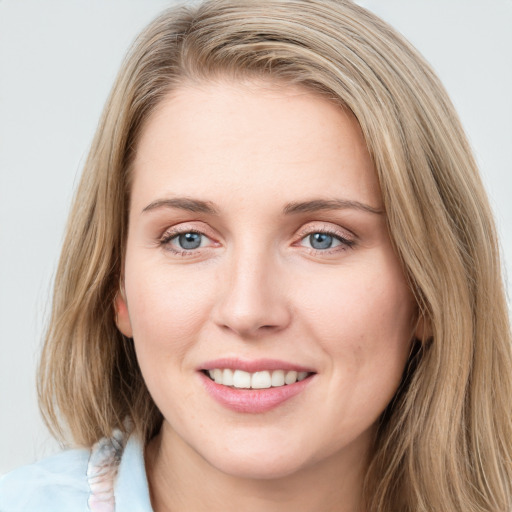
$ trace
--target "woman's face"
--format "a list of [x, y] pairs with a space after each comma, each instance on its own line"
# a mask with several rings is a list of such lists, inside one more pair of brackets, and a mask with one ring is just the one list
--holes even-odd
[[159, 105], [141, 134], [136, 153], [124, 277], [125, 293], [117, 299], [119, 328], [134, 341], [140, 367], [152, 397], [165, 418], [162, 435], [212, 467], [228, 474], [265, 478], [288, 475], [312, 465], [343, 460], [359, 464], [369, 448], [378, 418], [397, 390], [414, 335], [414, 303], [390, 240], [376, 175], [355, 117], [305, 89], [268, 83], [239, 83], [227, 81], [180, 88]]

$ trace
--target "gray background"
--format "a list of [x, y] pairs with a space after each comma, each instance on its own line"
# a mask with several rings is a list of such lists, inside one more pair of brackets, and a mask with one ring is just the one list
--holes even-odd
[[[49, 311], [49, 298], [69, 204], [103, 105], [124, 53], [135, 35], [153, 16], [172, 2], [161, 0], [0, 0], [0, 416], [0, 475], [19, 465], [31, 462], [59, 449], [41, 424], [35, 396], [35, 371], [42, 335]], [[360, 4], [369, 8], [393, 24], [415, 44], [436, 69], [455, 103], [474, 149], [498, 220], [506, 268], [512, 276], [512, 93], [512, 0], [360, 0]]]

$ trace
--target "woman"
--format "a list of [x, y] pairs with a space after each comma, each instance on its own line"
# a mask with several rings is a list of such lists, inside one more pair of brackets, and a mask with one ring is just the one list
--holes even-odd
[[453, 108], [436, 77], [418, 54], [386, 24], [363, 9], [345, 1], [214, 0], [194, 8], [167, 11], [144, 31], [125, 62], [104, 112], [73, 206], [56, 282], [52, 317], [41, 362], [40, 394], [43, 411], [57, 436], [69, 436], [85, 449], [68, 452], [5, 477], [0, 487], [1, 503], [6, 510], [68, 510], [89, 504], [90, 510], [189, 510], [456, 511], [494, 511], [511, 509], [510, 333], [493, 222], [477, 169]]

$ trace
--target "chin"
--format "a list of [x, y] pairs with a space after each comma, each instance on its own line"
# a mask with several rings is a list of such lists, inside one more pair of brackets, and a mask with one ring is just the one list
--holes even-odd
[[223, 473], [234, 477], [258, 480], [268, 480], [284, 478], [289, 476], [299, 471], [307, 465], [307, 461], [303, 458], [304, 453], [302, 449], [297, 446], [292, 448], [290, 453], [283, 451], [282, 447], [279, 449], [274, 448], [254, 450], [248, 449], [247, 445], [243, 445], [241, 450], [224, 451], [220, 454], [209, 454], [205, 457], [208, 463]]

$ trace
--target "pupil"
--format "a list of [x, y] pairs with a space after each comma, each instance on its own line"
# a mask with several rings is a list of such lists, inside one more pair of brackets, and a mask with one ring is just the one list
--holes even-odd
[[333, 236], [323, 233], [316, 233], [311, 235], [310, 236], [310, 242], [311, 246], [315, 249], [326, 249], [330, 248], [333, 242]]
[[197, 249], [201, 244], [201, 235], [197, 233], [187, 233], [179, 235], [179, 242], [180, 246], [184, 249]]

